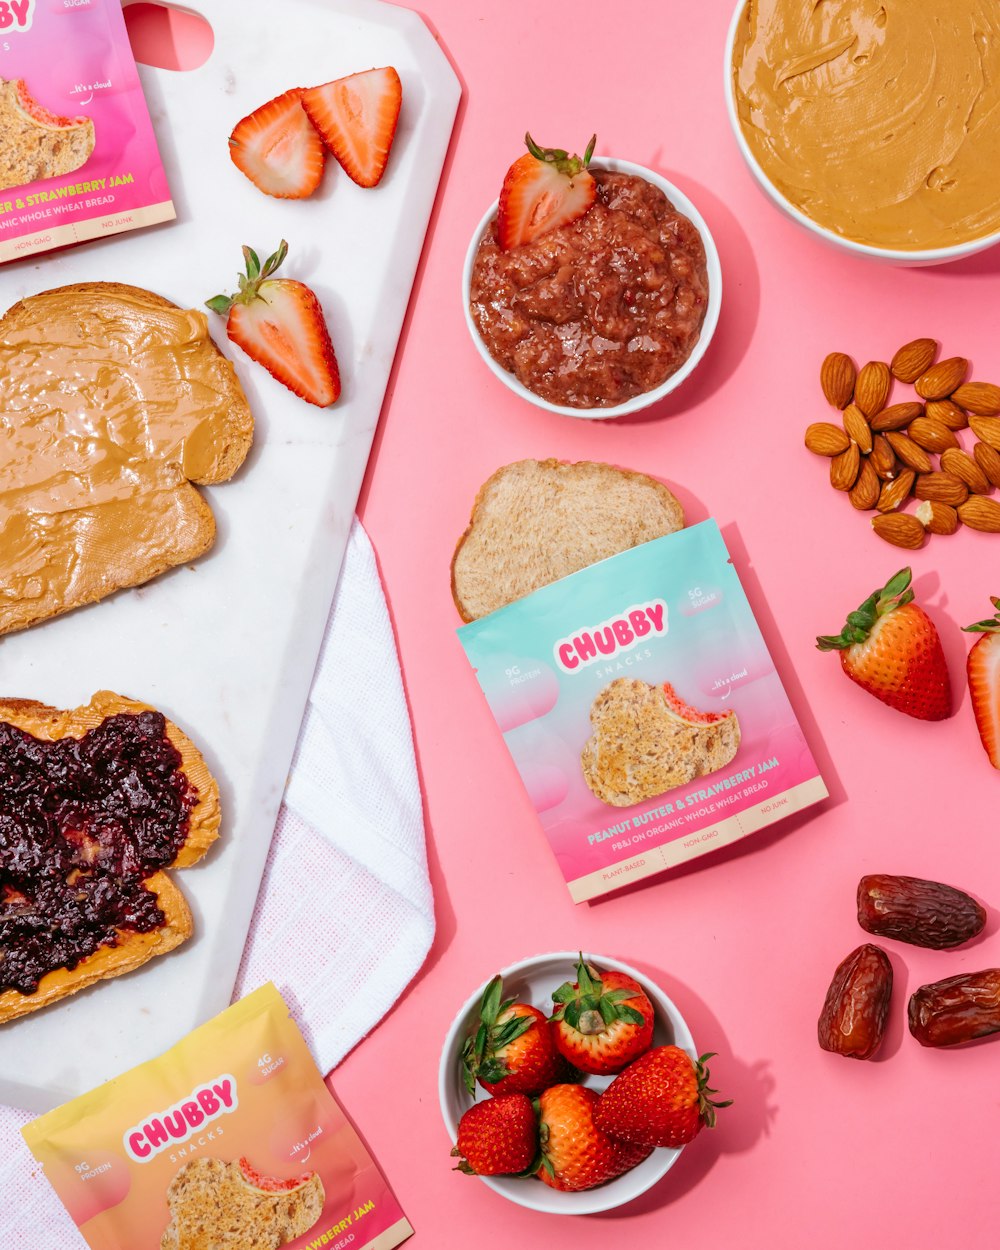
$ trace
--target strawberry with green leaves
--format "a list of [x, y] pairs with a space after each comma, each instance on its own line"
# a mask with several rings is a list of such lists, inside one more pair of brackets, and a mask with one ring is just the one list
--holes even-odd
[[543, 235], [579, 219], [590, 209], [596, 199], [596, 183], [588, 168], [596, 142], [596, 136], [592, 137], [583, 158], [561, 149], [545, 149], [536, 144], [529, 133], [524, 137], [528, 150], [507, 171], [500, 194], [496, 224], [497, 242], [504, 251], [533, 241]]
[[651, 1049], [618, 1075], [600, 1096], [594, 1114], [595, 1123], [601, 1130], [615, 1138], [646, 1147], [680, 1147], [693, 1140], [703, 1127], [715, 1127], [716, 1109], [731, 1106], [731, 1100], [715, 1101], [711, 1096], [718, 1092], [708, 1085], [710, 1074], [704, 1064], [714, 1055], [710, 1051], [694, 1061], [679, 1047], [670, 1045]]
[[817, 647], [822, 651], [839, 650], [843, 672], [866, 691], [896, 710], [922, 720], [943, 720], [951, 715], [952, 707], [949, 674], [937, 629], [924, 611], [914, 603], [910, 568], [905, 568], [893, 576], [884, 588], [875, 591], [849, 616], [841, 635], [817, 637]]
[[463, 1080], [469, 1093], [474, 1095], [476, 1082], [493, 1094], [512, 1093], [537, 1094], [547, 1086], [566, 1077], [566, 1067], [556, 1047], [552, 1027], [542, 1011], [512, 998], [504, 1000], [502, 978], [498, 975], [487, 984], [481, 1001], [479, 1023], [475, 1032], [467, 1040], [462, 1053]]
[[991, 596], [991, 601], [997, 612], [993, 617], [965, 627], [965, 631], [979, 634], [967, 658], [967, 676], [973, 710], [982, 743], [992, 766], [1000, 770], [1000, 598]]
[[219, 295], [205, 302], [208, 308], [227, 318], [227, 336], [281, 383], [308, 402], [321, 407], [334, 403], [340, 394], [340, 379], [336, 358], [321, 306], [314, 292], [301, 281], [272, 277], [287, 255], [287, 243], [282, 239], [279, 248], [262, 266], [256, 253], [248, 247], [242, 248], [247, 271], [238, 277], [239, 291], [233, 296]]
[[627, 974], [612, 970], [602, 972], [585, 963], [581, 954], [576, 970], [578, 980], [564, 983], [552, 996], [557, 1008], [551, 1018], [554, 1024], [556, 1045], [563, 1056], [575, 1067], [590, 1074], [605, 1075], [616, 1073], [649, 1048], [652, 1040], [654, 1017], [652, 1004], [640, 985]]
[[470, 1175], [490, 1176], [525, 1173], [531, 1166], [536, 1157], [538, 1142], [538, 1124], [535, 1109], [529, 1097], [520, 1093], [501, 1095], [473, 1105], [464, 1113], [459, 1121], [456, 1146], [451, 1151], [452, 1156], [461, 1158], [455, 1169]]
[[610, 1136], [595, 1123], [594, 1115], [599, 1096], [594, 1089], [574, 1084], [557, 1084], [543, 1091], [538, 1100], [541, 1158], [535, 1174], [547, 1185], [560, 1191], [577, 1191], [592, 1188], [618, 1177], [644, 1160], [652, 1152], [650, 1147], [625, 1142]]

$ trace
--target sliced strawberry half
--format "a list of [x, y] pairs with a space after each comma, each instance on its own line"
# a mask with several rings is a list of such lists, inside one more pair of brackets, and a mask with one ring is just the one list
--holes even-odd
[[211, 310], [226, 316], [228, 337], [280, 382], [306, 401], [321, 407], [330, 406], [340, 395], [340, 377], [332, 343], [318, 298], [306, 284], [290, 279], [276, 279], [271, 276], [279, 267], [287, 254], [287, 244], [283, 239], [279, 248], [262, 266], [256, 253], [245, 245], [246, 273], [239, 275], [239, 292], [233, 296], [219, 295], [205, 302]]
[[303, 91], [302, 104], [313, 125], [350, 178], [362, 187], [374, 187], [381, 179], [385, 170], [397, 125], [402, 99], [401, 83], [397, 71], [391, 66], [358, 73]]
[[596, 196], [596, 183], [588, 168], [596, 142], [596, 136], [592, 137], [583, 157], [569, 155], [565, 150], [540, 148], [527, 133], [524, 139], [529, 150], [508, 169], [500, 194], [497, 218], [497, 240], [502, 250], [507, 250], [530, 242], [545, 234], [579, 219], [591, 208]]
[[229, 138], [230, 155], [237, 167], [264, 193], [280, 198], [306, 198], [317, 188], [322, 178], [325, 162], [325, 150], [322, 140], [313, 127], [302, 105], [302, 89], [296, 88], [288, 91], [264, 104], [236, 124]]
[[993, 767], [1000, 770], [1000, 598], [991, 597], [991, 602], [998, 612], [991, 618], [963, 628], [967, 631], [980, 634], [967, 659], [967, 675], [973, 711], [983, 746]]

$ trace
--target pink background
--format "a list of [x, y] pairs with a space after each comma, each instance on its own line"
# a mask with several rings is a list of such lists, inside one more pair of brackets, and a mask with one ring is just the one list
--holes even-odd
[[[359, 510], [379, 555], [398, 638], [423, 784], [439, 934], [425, 969], [393, 1013], [339, 1068], [332, 1083], [393, 1185], [422, 1246], [465, 1250], [488, 1229], [507, 1241], [577, 1250], [581, 1238], [629, 1238], [633, 1244], [833, 1249], [852, 1244], [951, 1248], [994, 1239], [997, 1039], [955, 1053], [923, 1051], [905, 1030], [905, 1000], [919, 983], [1000, 963], [1000, 874], [995, 813], [1000, 784], [981, 751], [963, 682], [968, 640], [958, 628], [987, 614], [989, 594], [1000, 593], [1000, 540], [963, 531], [911, 555], [917, 594], [940, 628], [957, 695], [953, 720], [925, 725], [888, 710], [856, 688], [812, 645], [909, 558], [868, 533], [868, 520], [826, 485], [826, 465], [801, 447], [805, 424], [830, 415], [817, 387], [818, 362], [831, 349], [884, 360], [905, 340], [930, 334], [973, 361], [975, 376], [1000, 380], [995, 324], [1000, 252], [939, 269], [904, 271], [849, 258], [825, 248], [775, 211], [753, 184], [727, 127], [721, 63], [731, 1], [645, 3], [426, 0], [421, 9], [463, 79], [466, 93]], [[762, 629], [833, 797], [824, 805], [670, 876], [594, 905], [573, 905], [456, 637], [447, 566], [477, 488], [498, 465], [524, 456], [604, 459], [660, 476], [676, 490], [692, 521], [717, 516]], [[632, 962], [660, 982], [687, 1018], [699, 1048], [717, 1050], [713, 1082], [735, 1102], [653, 1191], [607, 1217], [554, 1218], [509, 1205], [477, 1181], [453, 1173], [436, 1094], [438, 1051], [453, 1013], [473, 987], [503, 965], [535, 952], [581, 946]], [[465, 245], [529, 127], [542, 143], [582, 147], [596, 129], [599, 152], [648, 164], [676, 182], [703, 211], [720, 249], [726, 291], [718, 334], [693, 379], [646, 418], [605, 424], [544, 414], [511, 395], [485, 368], [467, 337], [459, 292]], [[939, 954], [886, 941], [897, 979], [887, 1037], [877, 1062], [852, 1063], [818, 1050], [814, 1026], [834, 965], [865, 938], [853, 916], [858, 876], [874, 870], [937, 877], [975, 892], [991, 909], [986, 934], [967, 950]]]

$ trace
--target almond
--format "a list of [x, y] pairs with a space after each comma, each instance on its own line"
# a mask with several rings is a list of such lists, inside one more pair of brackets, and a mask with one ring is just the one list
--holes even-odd
[[973, 495], [957, 509], [961, 521], [970, 528], [989, 533], [1000, 533], [1000, 504], [994, 500], [986, 498], [981, 495]]
[[905, 383], [912, 383], [929, 369], [933, 362], [938, 349], [938, 344], [934, 339], [922, 338], [907, 343], [896, 352], [890, 363], [890, 369], [894, 377]]
[[886, 437], [888, 442], [899, 459], [910, 468], [921, 473], [928, 473], [932, 471], [933, 465], [925, 450], [904, 434], [897, 432], [887, 432]]
[[869, 459], [880, 479], [887, 480], [896, 476], [897, 466], [897, 460], [894, 452], [883, 434], [876, 434], [873, 438], [873, 444]]
[[956, 531], [960, 523], [958, 514], [955, 508], [939, 501], [925, 500], [919, 504], [915, 511], [916, 517], [929, 533], [943, 535], [949, 535]]
[[969, 417], [969, 424], [977, 438], [995, 449], [1000, 450], [1000, 421], [993, 418], [974, 415]]
[[927, 451], [939, 453], [950, 447], [958, 447], [959, 443], [954, 434], [948, 427], [933, 418], [924, 416], [916, 418], [909, 426], [906, 431], [907, 436]]
[[883, 432], [902, 429], [909, 425], [914, 419], [924, 415], [924, 405], [918, 402], [906, 401], [883, 408], [870, 419], [870, 428], [876, 432]]
[[967, 483], [947, 472], [933, 472], [929, 474], [922, 474], [917, 477], [914, 486], [914, 494], [919, 500], [941, 502], [954, 507], [964, 502], [969, 497], [969, 489]]
[[951, 357], [934, 364], [915, 381], [914, 387], [918, 395], [925, 399], [939, 400], [951, 395], [964, 381], [969, 365], [968, 359], [958, 357]]
[[870, 418], [884, 407], [890, 392], [892, 380], [888, 365], [882, 362], [869, 362], [862, 367], [857, 376], [854, 391], [854, 402], [866, 417]]
[[850, 503], [858, 510], [869, 510], [875, 508], [881, 492], [881, 483], [877, 474], [870, 461], [866, 459], [861, 465], [857, 479], [849, 494]]
[[843, 409], [850, 403], [853, 396], [857, 372], [855, 364], [846, 354], [839, 352], [831, 352], [823, 361], [820, 372], [820, 384], [826, 398], [833, 407]]
[[858, 444], [859, 450], [866, 455], [872, 451], [872, 431], [863, 413], [855, 404], [850, 404], [844, 409], [843, 416], [844, 429], [851, 439]]
[[978, 442], [974, 445], [973, 452], [976, 463], [993, 486], [1000, 487], [1000, 452], [986, 443]]
[[927, 416], [940, 422], [953, 431], [964, 429], [968, 426], [968, 414], [949, 399], [940, 400], [928, 401], [925, 407]]
[[911, 549], [917, 549], [923, 545], [926, 535], [924, 527], [916, 516], [906, 513], [892, 513], [873, 517], [871, 523], [875, 533], [886, 541], [896, 546]]
[[941, 467], [944, 471], [961, 479], [969, 487], [970, 491], [976, 494], [990, 494], [990, 485], [983, 471], [975, 460], [961, 449], [947, 449], [941, 456]]
[[989, 383], [973, 381], [960, 385], [952, 395], [954, 403], [974, 414], [981, 416], [997, 415], [1000, 411], [1000, 387]]
[[830, 465], [830, 478], [831, 484], [835, 490], [848, 491], [853, 487], [858, 476], [860, 467], [860, 454], [857, 445], [851, 441], [848, 449], [833, 458]]
[[912, 469], [902, 469], [896, 478], [886, 482], [883, 486], [876, 506], [880, 513], [887, 513], [895, 511], [906, 501], [910, 494], [914, 484], [916, 476]]
[[847, 433], [839, 427], [829, 422], [818, 422], [809, 425], [806, 430], [804, 439], [806, 448], [815, 454], [830, 457], [838, 455], [849, 448], [851, 440]]

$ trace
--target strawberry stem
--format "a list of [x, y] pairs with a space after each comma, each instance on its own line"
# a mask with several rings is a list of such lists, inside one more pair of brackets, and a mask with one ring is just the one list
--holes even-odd
[[260, 285], [275, 273], [287, 256], [288, 246], [286, 240], [281, 240], [278, 249], [268, 257], [262, 267], [258, 254], [246, 244], [242, 249], [246, 272], [238, 275], [238, 292], [233, 296], [217, 295], [206, 301], [206, 306], [212, 311], [224, 316], [228, 314], [233, 304], [240, 303], [249, 305], [258, 298]]
[[552, 165], [557, 171], [571, 178], [578, 174], [589, 165], [596, 143], [596, 134], [592, 136], [582, 159], [577, 155], [570, 156], [566, 150], [560, 149], [542, 148], [532, 138], [530, 133], [525, 133], [525, 142], [529, 153], [541, 162]]
[[717, 1090], [709, 1086], [710, 1072], [706, 1065], [709, 1059], [716, 1057], [716, 1052], [706, 1052], [697, 1059], [695, 1066], [698, 1083], [699, 1111], [702, 1120], [707, 1128], [714, 1128], [716, 1124], [716, 1111], [732, 1105], [733, 1100], [715, 1100], [708, 1096], [716, 1094]]
[[910, 584], [912, 577], [911, 569], [907, 567], [896, 573], [883, 588], [876, 590], [853, 612], [849, 614], [844, 628], [839, 636], [819, 636], [815, 642], [820, 651], [843, 650], [865, 641], [879, 618], [913, 601], [914, 595]]
[[966, 632], [971, 632], [994, 633], [1000, 632], [1000, 597], [995, 597], [991, 596], [991, 602], [998, 612], [993, 617], [962, 628]]

